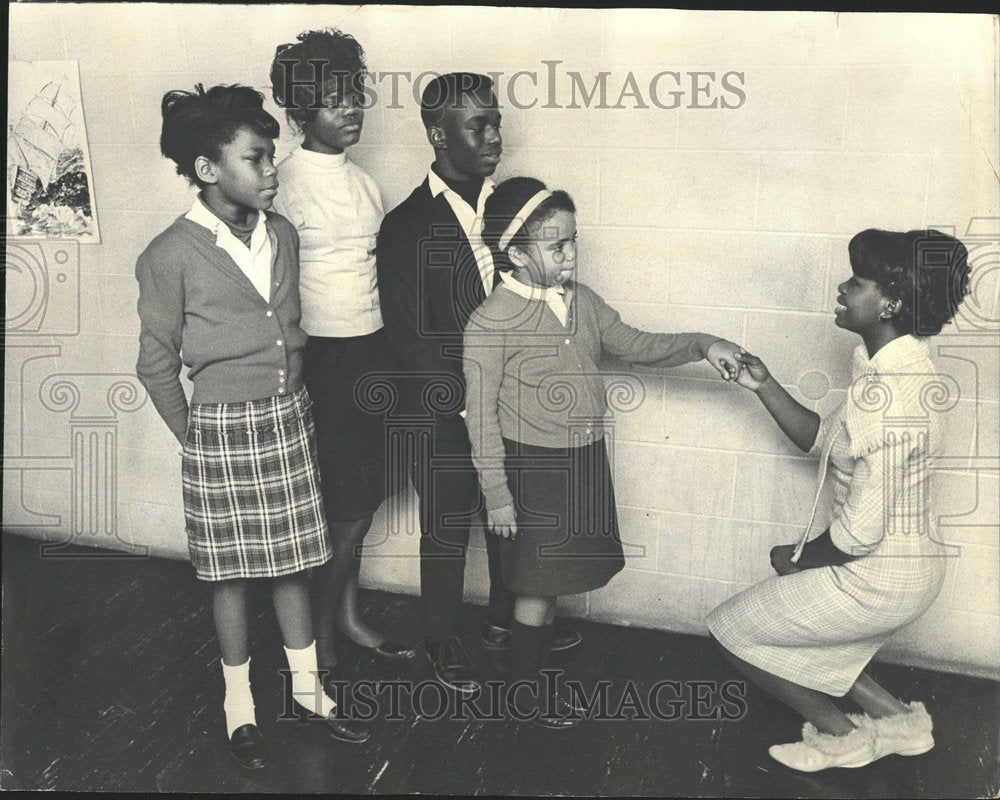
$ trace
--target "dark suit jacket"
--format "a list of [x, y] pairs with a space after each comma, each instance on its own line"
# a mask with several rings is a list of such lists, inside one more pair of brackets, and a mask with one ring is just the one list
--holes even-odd
[[379, 294], [385, 331], [401, 371], [411, 376], [404, 381], [409, 396], [425, 390], [435, 380], [443, 394], [435, 404], [435, 410], [456, 413], [465, 406], [462, 361], [463, 332], [471, 314], [486, 297], [477, 263], [467, 238], [444, 195], [433, 198], [426, 177], [422, 184], [384, 218], [377, 239], [376, 257]]

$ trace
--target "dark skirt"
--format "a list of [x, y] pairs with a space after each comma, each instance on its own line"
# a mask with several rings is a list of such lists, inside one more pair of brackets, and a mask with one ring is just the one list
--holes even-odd
[[579, 593], [601, 588], [625, 566], [617, 518], [614, 492], [604, 439], [583, 447], [554, 449], [529, 445], [504, 439], [508, 486], [514, 498], [518, 531], [516, 538], [500, 540], [501, 565], [504, 582], [514, 593], [535, 596], [553, 596]]
[[274, 577], [298, 572], [328, 561], [331, 553], [320, 493], [310, 400], [305, 388], [293, 393], [247, 402], [191, 405], [182, 465], [183, 500], [190, 557], [199, 579], [214, 581], [238, 578]]
[[350, 522], [372, 516], [386, 497], [385, 426], [384, 413], [374, 408], [366, 408], [358, 398], [358, 387], [365, 378], [389, 371], [384, 328], [372, 334], [354, 337], [310, 337], [306, 346], [304, 360], [304, 381], [313, 400], [322, 490], [328, 522]]

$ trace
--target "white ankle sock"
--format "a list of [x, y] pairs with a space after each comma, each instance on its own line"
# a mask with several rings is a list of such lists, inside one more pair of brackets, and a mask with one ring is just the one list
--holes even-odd
[[245, 724], [256, 724], [254, 703], [249, 680], [249, 670], [250, 658], [244, 664], [233, 666], [228, 665], [221, 661], [226, 690], [224, 704], [228, 734], [231, 738], [234, 731]]
[[293, 697], [295, 701], [308, 710], [325, 717], [336, 707], [336, 703], [324, 693], [318, 674], [315, 640], [309, 646], [299, 649], [284, 648], [291, 673]]

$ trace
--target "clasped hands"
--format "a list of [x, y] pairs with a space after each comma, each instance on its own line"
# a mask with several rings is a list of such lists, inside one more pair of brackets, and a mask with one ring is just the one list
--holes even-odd
[[727, 382], [733, 382], [756, 393], [771, 377], [768, 369], [759, 358], [735, 343], [725, 340], [718, 340], [710, 346], [706, 358]]

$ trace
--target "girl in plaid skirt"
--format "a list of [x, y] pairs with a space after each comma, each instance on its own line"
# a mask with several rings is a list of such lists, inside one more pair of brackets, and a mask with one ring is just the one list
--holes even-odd
[[[932, 722], [922, 702], [903, 704], [862, 670], [893, 632], [921, 616], [938, 596], [944, 576], [945, 557], [938, 542], [930, 499], [930, 461], [941, 449], [943, 434], [940, 417], [933, 412], [947, 386], [937, 374], [924, 338], [938, 333], [956, 312], [968, 285], [967, 251], [960, 241], [931, 229], [900, 234], [867, 229], [853, 238], [848, 246], [853, 275], [838, 287], [835, 324], [863, 338], [854, 355], [853, 381], [844, 404], [825, 420], [795, 401], [773, 378], [757, 356], [741, 355], [745, 367], [737, 382], [755, 392], [787, 436], [802, 450], [821, 453], [820, 488], [829, 473], [835, 498], [831, 524], [824, 533], [808, 542], [811, 521], [798, 544], [773, 548], [770, 561], [778, 574], [725, 601], [708, 616], [708, 628], [729, 659], [747, 676], [804, 716], [803, 741], [772, 746], [768, 752], [778, 761], [800, 771], [862, 766], [888, 754], [917, 755], [933, 748]], [[841, 713], [830, 697], [848, 697], [865, 712], [859, 715]]]
[[[231, 754], [240, 766], [253, 769], [265, 766], [264, 740], [257, 727], [249, 679], [248, 594], [251, 578], [270, 578], [274, 605], [285, 646], [295, 701], [312, 714], [323, 716], [335, 737], [360, 742], [369, 736], [362, 726], [333, 719], [334, 704], [318, 685], [306, 569], [328, 561], [330, 554], [319, 489], [310, 401], [301, 380], [302, 351], [307, 337], [299, 326], [298, 237], [290, 222], [268, 211], [277, 192], [273, 139], [279, 135], [279, 124], [262, 108], [263, 96], [246, 86], [217, 86], [206, 91], [198, 84], [196, 92], [172, 91], [163, 96], [161, 150], [200, 191], [190, 210], [151, 242], [136, 262], [141, 330], [137, 372], [158, 412], [183, 447], [182, 484], [189, 553], [198, 578], [213, 583], [213, 611], [226, 689], [224, 706]], [[190, 406], [179, 377], [182, 363], [188, 366], [192, 389]]]

